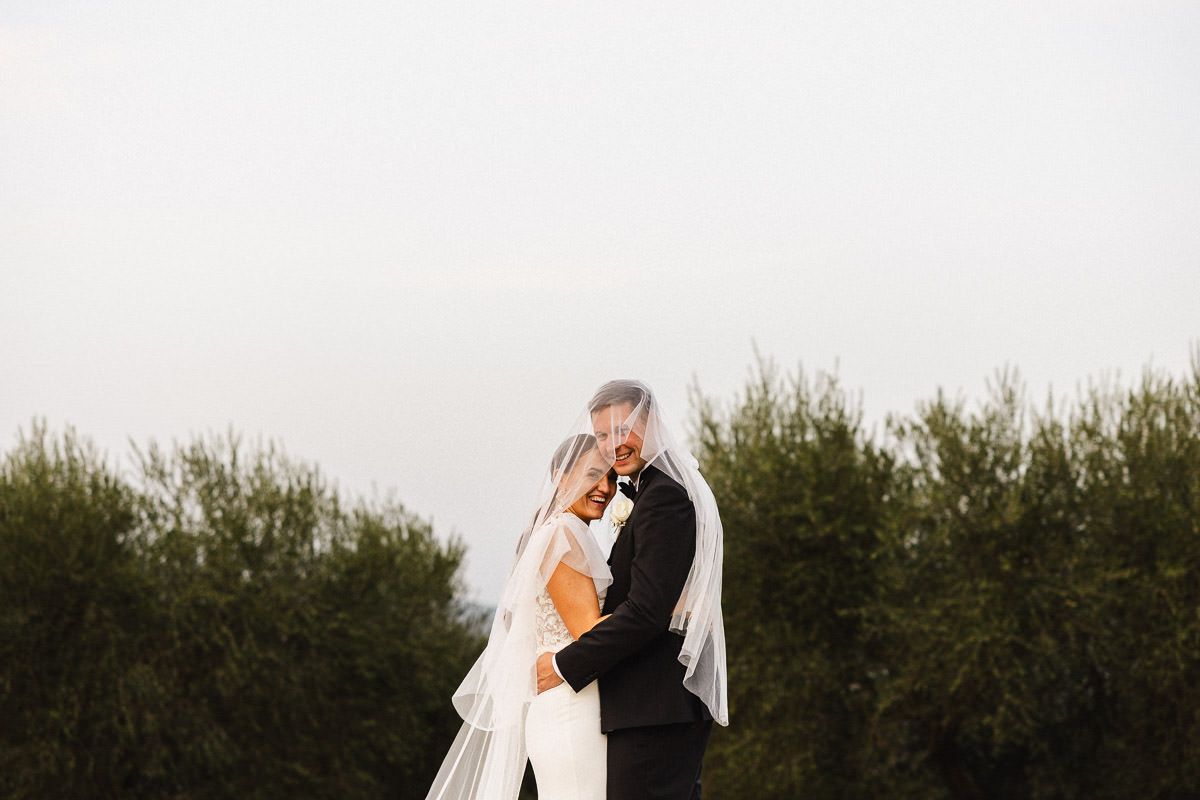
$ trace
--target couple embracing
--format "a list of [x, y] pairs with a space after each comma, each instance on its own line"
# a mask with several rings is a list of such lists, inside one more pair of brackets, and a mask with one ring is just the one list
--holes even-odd
[[[639, 381], [610, 381], [596, 392], [573, 431], [554, 452], [529, 525], [523, 532], [494, 618], [487, 647], [454, 695], [454, 704], [465, 721], [433, 784], [427, 800], [515, 800], [528, 762], [532, 762], [540, 800], [692, 800], [700, 796], [700, 767], [712, 723], [727, 724], [725, 646], [721, 607], [722, 528], [713, 496], [690, 454], [676, 444], [649, 389]], [[602, 546], [588, 524], [603, 518], [617, 492]]]

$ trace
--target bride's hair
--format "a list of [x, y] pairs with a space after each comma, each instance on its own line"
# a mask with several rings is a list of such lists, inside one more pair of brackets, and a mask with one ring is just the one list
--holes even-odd
[[529, 525], [523, 533], [518, 545], [518, 554], [523, 550], [525, 541], [532, 529], [556, 511], [560, 495], [565, 489], [569, 494], [582, 493], [591, 486], [563, 486], [563, 481], [571, 472], [582, 456], [596, 449], [598, 445], [596, 437], [591, 434], [582, 433], [573, 435], [562, 441], [555, 451], [550, 461], [549, 470], [549, 484], [552, 488], [548, 501], [536, 510]]
[[560, 472], [569, 473], [578, 461], [581, 456], [597, 447], [597, 441], [595, 436], [590, 434], [577, 434], [566, 439], [558, 446], [551, 459], [550, 470], [552, 476]]

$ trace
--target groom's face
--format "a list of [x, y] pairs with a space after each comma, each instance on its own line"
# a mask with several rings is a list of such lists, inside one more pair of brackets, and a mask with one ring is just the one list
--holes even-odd
[[634, 408], [630, 402], [605, 407], [595, 412], [592, 417], [594, 432], [598, 443], [604, 455], [613, 460], [613, 469], [618, 475], [629, 476], [638, 474], [646, 463], [641, 454], [645, 424], [643, 415], [639, 415], [638, 420], [629, 420]]

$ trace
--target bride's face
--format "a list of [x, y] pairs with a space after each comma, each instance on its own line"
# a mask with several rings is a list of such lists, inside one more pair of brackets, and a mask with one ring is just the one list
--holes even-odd
[[598, 450], [593, 450], [583, 456], [575, 466], [565, 484], [569, 486], [590, 486], [590, 488], [570, 506], [569, 510], [585, 522], [601, 518], [607, 505], [614, 495], [616, 488], [616, 474], [608, 465]]

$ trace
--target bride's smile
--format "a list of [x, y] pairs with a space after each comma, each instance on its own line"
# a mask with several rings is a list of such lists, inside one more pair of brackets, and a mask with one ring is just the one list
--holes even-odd
[[570, 506], [569, 510], [584, 521], [590, 521], [602, 518], [605, 509], [615, 493], [616, 485], [616, 474], [611, 469], [602, 471], [603, 463], [600, 459], [596, 459], [596, 464], [584, 467], [589, 471], [585, 480], [598, 476], [596, 483], [592, 487]]

